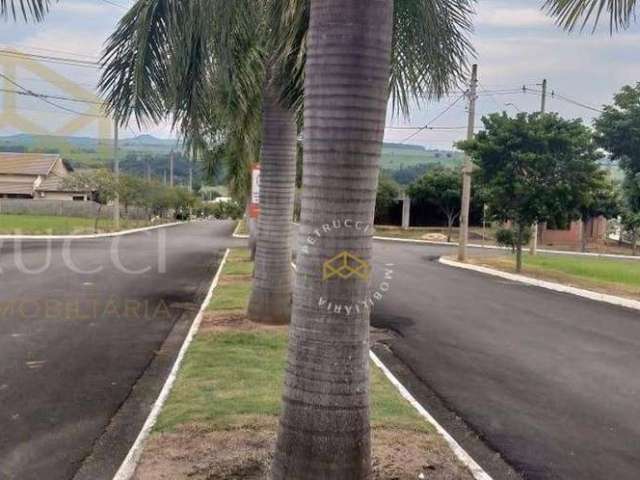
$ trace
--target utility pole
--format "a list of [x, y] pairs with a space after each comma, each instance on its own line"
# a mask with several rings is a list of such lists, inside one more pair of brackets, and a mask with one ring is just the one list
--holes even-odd
[[151, 168], [150, 161], [148, 157], [147, 158], [146, 156], [145, 161], [146, 181], [149, 182], [151, 181]]
[[[537, 249], [539, 229], [537, 221], [532, 227], [532, 235], [530, 249], [530, 254], [534, 256], [537, 254]], [[546, 111], [547, 83], [547, 79], [544, 79], [541, 85], [542, 89], [541, 96], [541, 106], [540, 111], [543, 115]]]
[[[116, 116], [114, 119], [114, 143], [113, 147], [114, 163], [114, 175], [116, 183], [116, 187], [119, 180], [120, 169], [119, 166], [119, 154], [118, 150], [119, 136], [118, 137], [119, 123]], [[113, 211], [115, 228], [119, 230], [120, 224], [120, 202], [118, 193], [116, 192]]]
[[[467, 256], [467, 251], [469, 224], [469, 216], [471, 192], [471, 176], [473, 169], [473, 165], [470, 157], [466, 154], [462, 171], [463, 178], [462, 187], [462, 199], [460, 217], [459, 249], [458, 254], [458, 260], [465, 263]], [[467, 131], [467, 140], [473, 139], [475, 124], [476, 103], [477, 97], [478, 73], [478, 67], [476, 63], [472, 67], [472, 74], [469, 89], [469, 111]]]

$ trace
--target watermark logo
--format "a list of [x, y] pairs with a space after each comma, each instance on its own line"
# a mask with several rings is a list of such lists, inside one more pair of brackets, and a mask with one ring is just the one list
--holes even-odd
[[[375, 266], [368, 261], [353, 252], [345, 250], [328, 259], [321, 264], [322, 272], [322, 279], [326, 284], [325, 293], [319, 296], [317, 303], [319, 309], [328, 313], [348, 316], [357, 315], [370, 311], [378, 303], [382, 301], [386, 293], [390, 291], [394, 273], [392, 264], [379, 264]], [[312, 249], [318, 246], [323, 239], [328, 240], [332, 237], [361, 237], [373, 233], [373, 226], [369, 223], [347, 218], [345, 219], [336, 219], [311, 231], [301, 248], [302, 254], [310, 254]], [[354, 302], [346, 302], [339, 298], [340, 293], [332, 283], [350, 280], [355, 280], [363, 283], [362, 297]]]
[[326, 281], [335, 278], [349, 279], [355, 277], [368, 282], [371, 271], [371, 268], [368, 262], [349, 252], [344, 251], [340, 253], [323, 264], [323, 280]]

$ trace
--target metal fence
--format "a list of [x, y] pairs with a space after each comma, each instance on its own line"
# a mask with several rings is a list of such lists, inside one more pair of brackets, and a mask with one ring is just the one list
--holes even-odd
[[[99, 208], [99, 204], [95, 202], [88, 202], [53, 200], [8, 199], [0, 199], [0, 214], [34, 215], [51, 216], [77, 217], [84, 218], [95, 218], [98, 214]], [[121, 207], [121, 217], [135, 220], [143, 220], [147, 218], [147, 214], [144, 209], [137, 207], [128, 207], [127, 212]], [[100, 218], [113, 218], [113, 206], [103, 206], [100, 212]]]

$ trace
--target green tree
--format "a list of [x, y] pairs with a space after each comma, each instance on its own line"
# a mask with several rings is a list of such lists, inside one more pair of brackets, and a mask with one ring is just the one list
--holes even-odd
[[[416, 92], [437, 94], [457, 82], [456, 72], [462, 72], [468, 45], [464, 33], [470, 27], [471, 3], [467, 1], [385, 0], [311, 0], [304, 80], [304, 159], [301, 215], [298, 242], [297, 268], [282, 410], [272, 472], [273, 480], [300, 478], [308, 479], [360, 480], [372, 477], [370, 444], [368, 352], [369, 312], [368, 304], [369, 282], [354, 275], [348, 278], [325, 278], [322, 266], [337, 255], [346, 252], [366, 262], [372, 261], [372, 228], [365, 230], [363, 226], [373, 224], [379, 167], [389, 93], [399, 80], [396, 99], [401, 102]], [[331, 228], [341, 222], [354, 228]], [[391, 54], [394, 48], [404, 51], [404, 55]]]
[[600, 157], [590, 131], [580, 120], [567, 121], [554, 114], [520, 114], [513, 118], [504, 113], [490, 115], [483, 119], [484, 129], [471, 141], [460, 142], [459, 147], [474, 158], [480, 168], [479, 176], [491, 212], [496, 220], [513, 223], [516, 233], [517, 272], [522, 270], [522, 250], [527, 226], [544, 221], [554, 216], [562, 214], [569, 218], [579, 218], [580, 207], [584, 205], [585, 192], [591, 192], [594, 186], [593, 178], [598, 175]]
[[640, 173], [632, 176], [628, 175], [625, 180], [623, 186], [623, 203], [621, 215], [622, 230], [620, 233], [622, 239], [623, 235], [627, 234], [631, 243], [633, 256], [637, 254], [638, 241], [640, 237]]
[[412, 200], [427, 206], [433, 206], [439, 210], [447, 219], [447, 241], [451, 242], [453, 226], [460, 214], [462, 180], [460, 174], [454, 170], [442, 167], [438, 167], [431, 170], [421, 178], [409, 187], [408, 192]]
[[390, 215], [391, 210], [398, 201], [400, 193], [400, 188], [396, 182], [386, 175], [381, 174], [379, 178], [376, 198], [375, 213], [375, 223], [380, 224], [388, 220]]
[[93, 193], [93, 199], [99, 204], [94, 225], [94, 232], [98, 234], [98, 225], [101, 215], [103, 206], [115, 200], [118, 192], [118, 183], [112, 172], [102, 169], [92, 171], [80, 172], [76, 172], [64, 178], [63, 185], [67, 188], [78, 191], [88, 191]]
[[605, 105], [603, 113], [595, 121], [596, 139], [599, 145], [610, 153], [612, 160], [617, 160], [628, 175], [633, 175], [640, 172], [640, 82], [633, 86], [625, 86], [615, 95], [613, 105]]
[[108, 42], [104, 57], [105, 69], [100, 83], [110, 110], [125, 123], [133, 114], [139, 119], [160, 120], [168, 111], [181, 133], [192, 158], [211, 161], [209, 171], [214, 171], [213, 161], [223, 158], [230, 159], [228, 166], [232, 190], [237, 198], [247, 193], [250, 165], [258, 159], [258, 141], [262, 139], [260, 151], [261, 173], [261, 215], [259, 220], [254, 279], [248, 314], [252, 320], [269, 323], [288, 323], [290, 316], [292, 283], [290, 266], [291, 248], [289, 241], [292, 226], [297, 130], [295, 111], [281, 99], [282, 79], [288, 77], [281, 71], [286, 65], [279, 61], [279, 31], [287, 25], [282, 8], [284, 2], [243, 0], [139, 0], [123, 18]]
[[617, 217], [621, 212], [621, 204], [618, 190], [611, 179], [608, 173], [602, 169], [595, 171], [587, 187], [580, 191], [580, 197], [578, 209], [579, 216], [582, 221], [581, 250], [587, 252], [588, 240], [587, 229], [589, 220], [595, 219], [600, 216], [610, 219]]

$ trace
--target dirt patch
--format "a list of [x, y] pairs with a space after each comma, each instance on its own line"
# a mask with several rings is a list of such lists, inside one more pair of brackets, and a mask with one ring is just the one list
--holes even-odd
[[228, 285], [244, 283], [249, 283], [253, 280], [251, 275], [230, 275], [228, 276], [223, 276], [219, 281], [219, 285]]
[[[212, 432], [196, 427], [183, 427], [176, 433], [154, 434], [148, 441], [134, 480], [236, 480], [267, 480], [275, 442], [275, 430], [241, 430]], [[473, 477], [454, 457], [439, 435], [412, 432], [403, 430], [375, 429], [373, 433], [373, 480], [416, 480], [422, 473], [425, 479], [436, 480], [469, 480]]]
[[258, 330], [265, 331], [286, 331], [289, 326], [279, 326], [265, 325], [252, 322], [248, 319], [246, 313], [241, 310], [236, 312], [212, 313], [206, 313], [203, 318], [200, 328], [200, 332], [218, 332], [234, 330], [241, 331], [254, 331]]

